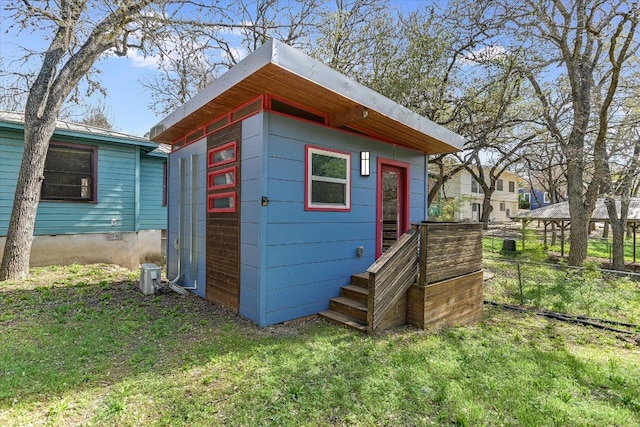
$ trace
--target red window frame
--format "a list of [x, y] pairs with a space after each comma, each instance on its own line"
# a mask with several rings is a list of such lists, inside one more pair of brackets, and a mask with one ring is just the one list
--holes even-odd
[[[207, 157], [207, 163], [209, 168], [216, 167], [237, 161], [237, 141], [233, 141], [231, 142], [208, 150]], [[215, 154], [226, 150], [232, 147], [233, 149], [233, 158], [217, 162], [213, 160]]]
[[[207, 198], [207, 212], [211, 213], [232, 212], [237, 212], [237, 197], [235, 192], [226, 192], [224, 193], [210, 194]], [[216, 208], [212, 206], [212, 202], [217, 199], [223, 199], [225, 198], [232, 198], [233, 202], [233, 206], [226, 208]]]
[[[209, 172], [207, 176], [208, 190], [218, 190], [228, 188], [235, 187], [237, 182], [237, 171], [236, 166], [235, 166]], [[214, 178], [219, 175], [225, 174], [230, 172], [234, 173], [233, 174], [233, 182], [225, 184], [217, 185], [214, 184]]]

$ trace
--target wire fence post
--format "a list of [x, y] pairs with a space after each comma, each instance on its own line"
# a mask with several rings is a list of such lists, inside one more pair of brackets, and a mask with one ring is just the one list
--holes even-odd
[[521, 305], [524, 305], [524, 301], [523, 290], [521, 272], [521, 267], [519, 262], [516, 262], [518, 278], [519, 287], [520, 295], [520, 301]]

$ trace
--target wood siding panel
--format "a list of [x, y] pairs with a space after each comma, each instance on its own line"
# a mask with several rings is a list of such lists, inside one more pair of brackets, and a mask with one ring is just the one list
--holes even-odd
[[421, 255], [420, 284], [426, 284], [433, 283], [459, 276], [482, 269], [482, 225], [474, 223], [431, 223], [423, 222], [421, 226]]
[[410, 288], [407, 293], [407, 323], [421, 328], [475, 324], [482, 320], [483, 302], [483, 271], [478, 271], [461, 276], [425, 286], [415, 285]]
[[237, 156], [234, 162], [206, 169], [208, 173], [217, 170], [236, 166], [236, 187], [219, 190], [208, 190], [207, 194], [213, 194], [231, 192], [237, 192], [235, 212], [207, 213], [206, 230], [206, 258], [207, 272], [206, 299], [236, 311], [240, 309], [240, 246], [241, 188], [241, 169], [242, 123], [237, 123], [207, 137], [207, 151], [234, 141], [237, 141]]

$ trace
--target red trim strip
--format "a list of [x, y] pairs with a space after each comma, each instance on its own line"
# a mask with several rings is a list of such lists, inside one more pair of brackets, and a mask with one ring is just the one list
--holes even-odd
[[[211, 172], [209, 172], [207, 176], [208, 190], [219, 190], [227, 188], [235, 187], [237, 182], [237, 173], [236, 166], [227, 168]], [[233, 183], [228, 183], [217, 185], [213, 182], [215, 181], [215, 177], [221, 175], [229, 173], [230, 171], [233, 175]]]
[[[324, 124], [328, 125], [329, 121], [328, 114], [319, 111], [309, 107], [303, 105], [272, 94], [266, 94], [266, 100], [265, 109], [271, 112], [273, 112], [287, 116], [292, 117], [287, 114], [281, 112], [277, 112], [272, 110], [272, 100], [274, 99], [280, 102], [309, 113], [320, 117], [324, 119]], [[298, 119], [315, 123], [320, 124], [315, 121], [298, 118]]]
[[[237, 160], [237, 141], [232, 141], [232, 142], [225, 144], [221, 146], [210, 149], [207, 153], [207, 163], [209, 168], [217, 167], [226, 164], [234, 162]], [[229, 148], [233, 148], [233, 157], [229, 159], [225, 159], [217, 162], [214, 161], [215, 154], [228, 150]]]
[[[212, 213], [237, 212], [236, 192], [228, 192], [226, 193], [210, 194], [207, 198], [207, 212]], [[217, 208], [213, 207], [213, 201], [219, 199], [223, 199], [226, 198], [231, 198], [230, 207], [221, 208]]]

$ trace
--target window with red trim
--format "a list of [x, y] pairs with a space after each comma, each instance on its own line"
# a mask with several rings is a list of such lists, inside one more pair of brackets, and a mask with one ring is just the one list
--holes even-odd
[[236, 186], [237, 175], [235, 166], [226, 168], [211, 172], [208, 173], [208, 190], [217, 190]]
[[224, 193], [212, 194], [208, 195], [207, 204], [207, 211], [211, 213], [222, 212], [236, 212], [236, 192], [230, 192], [228, 193]]
[[223, 165], [228, 163], [235, 162], [237, 158], [237, 140], [232, 142], [215, 148], [209, 149], [207, 157], [208, 163], [208, 167], [215, 167]]

